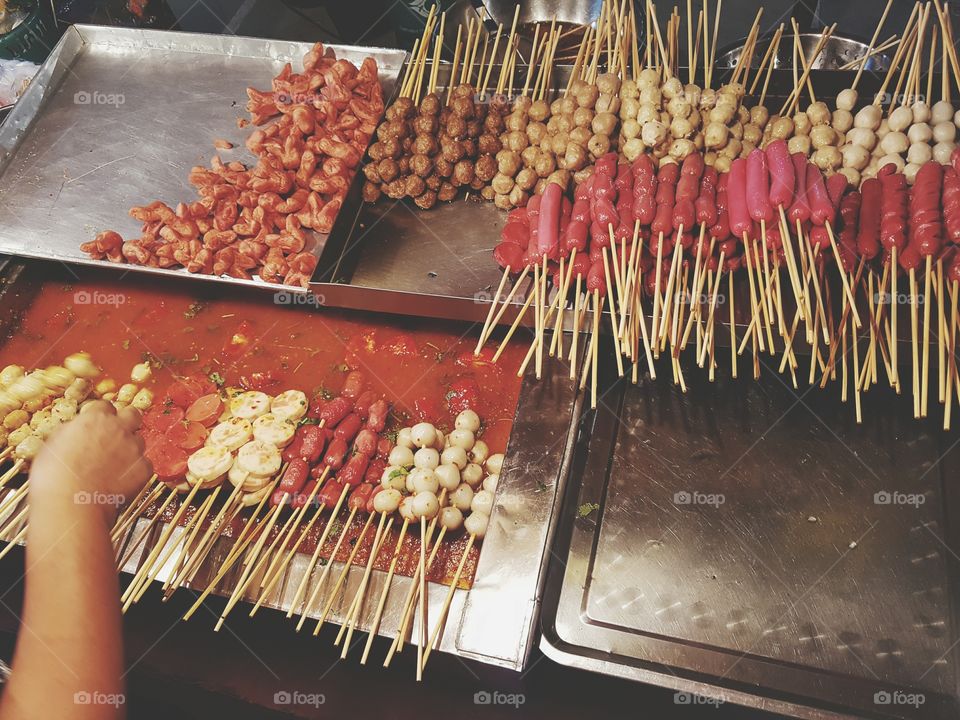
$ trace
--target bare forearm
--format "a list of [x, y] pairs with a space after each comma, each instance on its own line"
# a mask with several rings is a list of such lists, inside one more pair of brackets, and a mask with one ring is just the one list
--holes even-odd
[[118, 586], [112, 546], [109, 541], [109, 514], [100, 506], [76, 503], [70, 492], [33, 492], [27, 541], [24, 611], [9, 685], [0, 706], [0, 720], [43, 717], [74, 719], [123, 717], [123, 661], [121, 615], [118, 600]]

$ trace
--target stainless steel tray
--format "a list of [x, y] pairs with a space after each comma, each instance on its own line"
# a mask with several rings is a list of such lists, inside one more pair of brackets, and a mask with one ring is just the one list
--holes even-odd
[[[487, 536], [482, 543], [473, 588], [456, 590], [441, 638], [440, 650], [518, 671], [524, 667], [536, 645], [537, 620], [554, 521], [557, 516], [581, 404], [565, 364], [546, 358], [543, 380], [537, 382], [530, 372], [523, 380]], [[14, 331], [16, 318], [28, 309], [39, 288], [39, 279], [52, 271], [65, 276], [63, 269], [39, 263], [12, 261], [7, 269], [4, 259], [0, 260], [0, 338]], [[150, 553], [165, 526], [160, 524], [146, 534], [146, 521], [139, 521], [123, 540], [124, 552], [132, 551], [124, 570], [133, 573]], [[264, 607], [284, 611], [290, 608], [297, 587], [303, 577], [309, 557], [299, 553]], [[395, 576], [378, 634], [392, 638], [398, 630], [403, 601], [411, 579]], [[221, 539], [195, 577], [191, 590], [202, 591], [209, 584], [233, 542]], [[376, 598], [387, 574], [375, 570], [371, 576], [367, 602], [357, 628], [366, 631], [373, 619]], [[432, 631], [449, 587], [430, 583], [428, 617]], [[364, 567], [352, 567], [342, 598], [352, 598], [360, 583]], [[214, 594], [229, 596], [238, 579], [238, 567], [226, 575]], [[333, 608], [329, 618], [336, 624], [343, 621], [350, 600], [342, 601]], [[212, 612], [199, 612], [193, 621], [212, 633]], [[327, 576], [325, 591], [331, 589], [339, 573], [331, 572]], [[318, 566], [307, 591], [311, 593], [323, 570]], [[245, 599], [257, 600], [258, 577]], [[0, 519], [16, 517], [22, 507], [17, 505]], [[157, 576], [161, 582], [167, 579], [171, 569], [168, 564]], [[312, 607], [307, 616], [318, 618], [323, 608]], [[233, 613], [249, 612], [249, 606], [240, 605]], [[172, 537], [175, 541], [181, 531], [176, 529]]]
[[545, 591], [541, 648], [562, 663], [676, 689], [678, 704], [733, 702], [806, 718], [956, 718], [960, 709], [958, 678], [958, 530], [950, 515], [957, 510], [958, 435], [913, 421], [908, 399], [878, 390], [867, 398], [862, 427], [835, 394], [808, 390], [796, 394], [766, 365], [760, 383], [731, 380], [721, 373], [714, 385], [696, 375], [687, 396], [665, 382], [609, 387], [602, 408], [585, 422], [591, 433], [575, 454], [573, 475], [582, 474], [582, 487], [570, 482]]
[[[226, 160], [253, 160], [243, 141], [252, 129], [238, 130], [234, 119], [246, 115], [246, 87], [269, 88], [272, 79], [288, 61], [297, 65], [312, 45], [288, 41], [77, 25], [68, 29], [0, 130], [0, 252], [88, 265], [106, 265], [128, 271], [189, 275], [184, 269], [162, 269], [92, 260], [78, 247], [104, 229], [115, 229], [126, 238], [139, 236], [139, 224], [127, 215], [128, 208], [160, 198], [172, 205], [197, 197], [187, 177], [192, 166], [207, 164], [216, 151], [212, 142], [219, 137], [232, 141], [236, 149], [220, 152]], [[338, 56], [360, 63], [367, 55], [377, 60], [385, 98], [391, 98], [407, 52], [380, 48], [329, 46]], [[284, 285], [208, 275], [194, 275], [205, 280], [300, 291]], [[327, 237], [315, 233], [310, 250], [319, 256]]]

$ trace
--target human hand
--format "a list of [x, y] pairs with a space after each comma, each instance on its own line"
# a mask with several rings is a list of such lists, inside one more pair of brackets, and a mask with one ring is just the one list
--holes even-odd
[[110, 516], [142, 488], [152, 473], [149, 461], [143, 456], [144, 442], [136, 433], [141, 421], [140, 412], [130, 407], [117, 411], [109, 402], [99, 401], [85, 405], [82, 412], [52, 434], [36, 457], [30, 473], [32, 495], [68, 497], [78, 504], [101, 506]]

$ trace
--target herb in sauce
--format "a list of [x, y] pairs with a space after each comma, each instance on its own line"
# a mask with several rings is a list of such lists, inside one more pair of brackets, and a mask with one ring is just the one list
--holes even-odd
[[214, 371], [208, 373], [209, 380], [219, 387], [223, 387], [225, 384], [225, 380], [218, 372]]
[[588, 516], [599, 509], [599, 503], [588, 503], [583, 504], [579, 506], [577, 513], [580, 518], [584, 518]]
[[195, 301], [190, 304], [188, 308], [183, 314], [184, 318], [189, 320], [194, 318], [206, 307], [205, 303], [199, 301]]

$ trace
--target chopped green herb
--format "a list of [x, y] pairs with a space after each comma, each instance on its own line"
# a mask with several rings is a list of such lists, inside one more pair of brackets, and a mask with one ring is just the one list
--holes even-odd
[[391, 444], [395, 445], [397, 441], [398, 435], [398, 430], [391, 430], [393, 431], [388, 431], [384, 433], [384, 437], [389, 440]]
[[398, 467], [391, 471], [389, 478], [391, 480], [397, 477], [405, 477], [410, 473], [409, 469], [402, 467]]
[[311, 425], [318, 425], [320, 421], [320, 418], [304, 417], [298, 422], [298, 426]]
[[600, 508], [599, 503], [588, 503], [590, 502], [580, 505], [577, 511], [579, 517], [584, 518], [588, 516]]
[[205, 302], [196, 301], [191, 303], [186, 311], [184, 311], [183, 315], [185, 319], [194, 319], [206, 306]]
[[218, 372], [214, 371], [208, 373], [209, 380], [219, 387], [223, 387], [225, 384], [225, 380]]

